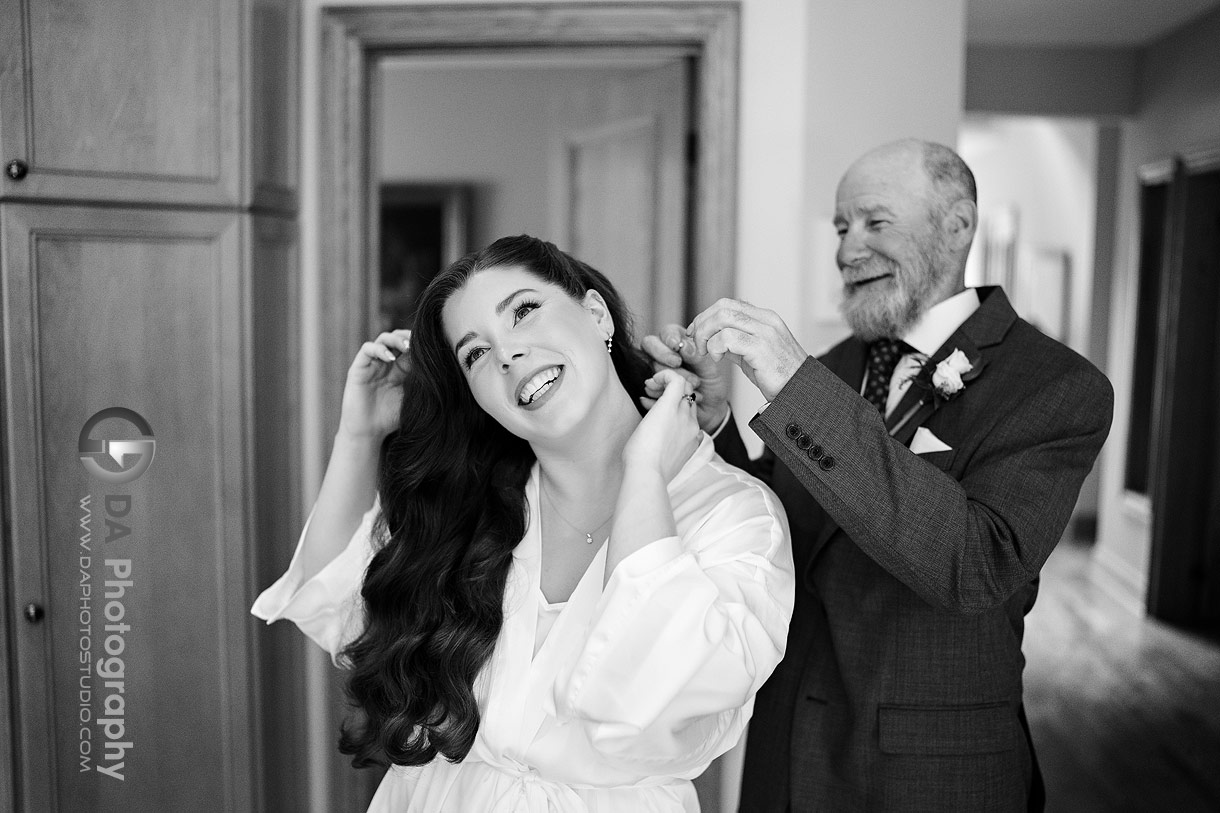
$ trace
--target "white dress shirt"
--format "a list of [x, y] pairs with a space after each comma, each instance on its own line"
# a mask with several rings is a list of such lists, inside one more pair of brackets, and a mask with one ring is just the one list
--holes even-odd
[[980, 302], [976, 289], [968, 288], [963, 291], [933, 306], [923, 313], [911, 328], [900, 338], [917, 352], [902, 355], [897, 363], [889, 385], [886, 408], [887, 418], [896, 407], [922, 366], [979, 307]]

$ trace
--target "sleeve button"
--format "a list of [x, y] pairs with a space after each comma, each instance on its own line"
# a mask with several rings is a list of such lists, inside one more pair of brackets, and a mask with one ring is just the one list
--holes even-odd
[[785, 431], [788, 438], [795, 440], [802, 434], [800, 425], [795, 423], [791, 423], [786, 426]]
[[824, 450], [820, 445], [814, 444], [806, 452], [808, 457], [813, 460], [816, 461], [823, 459], [824, 455]]
[[828, 471], [835, 466], [835, 459], [831, 456], [828, 455], [821, 458], [819, 465], [823, 470]]
[[812, 439], [806, 433], [801, 433], [795, 440], [795, 445], [802, 450], [807, 450], [814, 445]]

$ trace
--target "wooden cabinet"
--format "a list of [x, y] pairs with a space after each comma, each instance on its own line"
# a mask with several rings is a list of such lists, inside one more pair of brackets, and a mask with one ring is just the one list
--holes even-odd
[[[6, 667], [0, 681], [0, 734], [0, 808], [24, 811], [239, 811], [304, 809], [303, 641], [289, 629], [266, 629], [247, 613], [254, 597], [288, 561], [300, 521], [296, 187], [297, 2], [287, 0], [0, 0], [0, 160], [25, 162], [25, 177], [0, 179], [0, 337], [3, 545], [0, 561], [0, 646]], [[148, 470], [125, 483], [100, 477], [82, 458], [105, 471], [126, 471], [151, 454]], [[105, 439], [112, 459], [89, 451]], [[123, 409], [91, 424], [99, 410]]]
[[[0, 198], [57, 199], [173, 204], [254, 205], [288, 210], [295, 207], [296, 48], [297, 10], [293, 0], [106, 0], [0, 0], [0, 153], [6, 171], [0, 181]], [[8, 170], [13, 161], [25, 169]]]

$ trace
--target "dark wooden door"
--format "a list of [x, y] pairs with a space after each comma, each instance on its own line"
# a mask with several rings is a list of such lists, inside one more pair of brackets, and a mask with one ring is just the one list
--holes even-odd
[[1220, 424], [1216, 417], [1220, 401], [1220, 201], [1220, 170], [1180, 168], [1170, 187], [1160, 306], [1150, 468], [1153, 526], [1147, 609], [1153, 616], [1182, 626], [1220, 630]]

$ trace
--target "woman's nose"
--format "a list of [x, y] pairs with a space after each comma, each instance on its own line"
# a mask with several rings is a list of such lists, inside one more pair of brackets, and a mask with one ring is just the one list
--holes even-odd
[[525, 345], [517, 344], [502, 344], [497, 346], [496, 352], [500, 362], [501, 372], [508, 372], [513, 362], [528, 355], [528, 349]]

